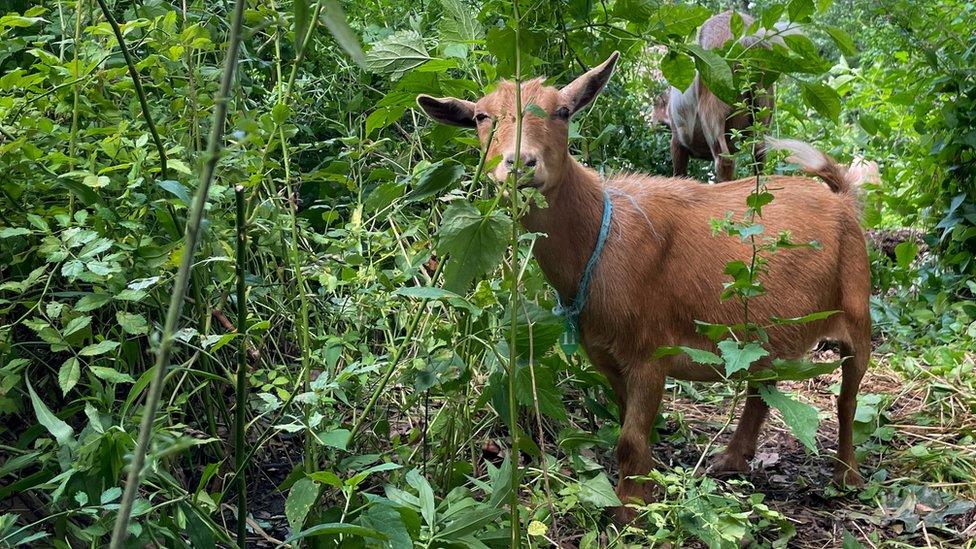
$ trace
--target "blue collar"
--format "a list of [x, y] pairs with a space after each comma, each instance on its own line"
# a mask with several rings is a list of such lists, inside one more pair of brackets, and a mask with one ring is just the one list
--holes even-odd
[[584, 269], [574, 300], [570, 306], [566, 307], [557, 292], [558, 306], [552, 311], [557, 315], [565, 317], [565, 331], [560, 341], [561, 346], [568, 356], [573, 354], [579, 346], [579, 318], [585, 306], [592, 275], [604, 248], [611, 224], [612, 214], [612, 204], [608, 193], [603, 191], [604, 207], [599, 234], [595, 247]]

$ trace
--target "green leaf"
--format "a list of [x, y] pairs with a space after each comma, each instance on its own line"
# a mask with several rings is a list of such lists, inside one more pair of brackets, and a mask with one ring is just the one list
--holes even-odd
[[784, 421], [798, 440], [814, 454], [818, 453], [816, 445], [816, 434], [819, 423], [818, 413], [817, 409], [810, 405], [793, 399], [782, 393], [774, 385], [764, 384], [759, 387], [759, 393], [762, 399], [770, 406], [780, 411]]
[[308, 27], [310, 17], [310, 13], [308, 0], [294, 0], [293, 4], [294, 16], [293, 26], [295, 49], [297, 50], [301, 49]]
[[113, 299], [113, 295], [101, 293], [97, 293], [95, 294], [88, 294], [82, 297], [74, 306], [74, 310], [78, 312], [88, 312], [101, 307]]
[[60, 366], [58, 377], [59, 385], [64, 395], [76, 385], [80, 377], [80, 361], [75, 357], [70, 357]]
[[814, 362], [804, 359], [774, 359], [771, 367], [749, 373], [743, 377], [751, 383], [767, 381], [802, 380], [813, 378], [830, 373], [840, 366], [841, 361], [831, 362]]
[[787, 8], [790, 21], [796, 22], [808, 19], [815, 12], [815, 6], [813, 0], [790, 0]]
[[787, 318], [771, 317], [771, 323], [778, 325], [783, 325], [804, 324], [825, 319], [840, 312], [839, 310], [832, 310], [828, 311], [820, 311], [799, 317]]
[[133, 335], [143, 335], [148, 333], [148, 324], [144, 316], [140, 314], [134, 314], [118, 311], [116, 314], [117, 321], [125, 333]]
[[507, 511], [502, 509], [477, 508], [462, 513], [455, 519], [446, 524], [443, 529], [437, 533], [437, 537], [444, 540], [454, 540], [481, 531], [485, 526], [507, 513]]
[[72, 441], [73, 429], [65, 422], [56, 416], [44, 403], [38, 396], [31, 385], [29, 379], [25, 379], [29, 394], [38, 422], [47, 429], [50, 434], [55, 438], [59, 445], [65, 445]]
[[727, 104], [735, 104], [738, 94], [735, 88], [731, 69], [727, 61], [712, 50], [706, 50], [697, 45], [690, 45], [687, 50], [695, 57], [697, 69], [708, 89]]
[[521, 366], [516, 374], [516, 394], [519, 404], [531, 408], [534, 404], [532, 374], [534, 369], [536, 391], [534, 396], [538, 399], [540, 412], [558, 421], [565, 421], [567, 416], [561, 392], [557, 386], [554, 373], [539, 362], [534, 362], [531, 371], [529, 365]]
[[725, 373], [727, 377], [731, 376], [736, 372], [743, 370], [747, 370], [753, 363], [763, 357], [768, 355], [768, 351], [761, 346], [758, 342], [752, 341], [742, 345], [738, 342], [732, 339], [727, 339], [717, 343], [725, 363]]
[[895, 251], [896, 263], [902, 270], [908, 270], [918, 254], [918, 247], [916, 243], [911, 241], [904, 241], [895, 246]]
[[285, 503], [285, 514], [290, 527], [294, 531], [300, 530], [303, 526], [311, 507], [318, 498], [321, 487], [319, 484], [306, 477], [301, 477], [291, 488]]
[[286, 544], [290, 544], [298, 540], [315, 536], [340, 534], [341, 535], [364, 537], [382, 540], [388, 539], [387, 536], [375, 530], [354, 524], [344, 523], [327, 523], [314, 526], [288, 537], [285, 541]]
[[801, 94], [805, 102], [820, 114], [836, 122], [839, 117], [841, 109], [841, 99], [837, 92], [831, 87], [823, 83], [800, 81]]
[[134, 383], [135, 380], [128, 374], [120, 372], [111, 367], [95, 366], [91, 366], [90, 369], [95, 376], [102, 380], [113, 384], [124, 383]]
[[406, 106], [392, 106], [390, 107], [380, 107], [373, 111], [367, 118], [365, 124], [365, 134], [368, 138], [375, 130], [381, 130], [394, 123], [400, 119], [406, 110]]
[[461, 202], [453, 204], [445, 210], [439, 231], [437, 249], [441, 255], [450, 255], [449, 262], [443, 269], [445, 280], [444, 286], [447, 290], [462, 294], [466, 293], [473, 279], [492, 271], [501, 262], [507, 247], [513, 221], [502, 212], [497, 210], [485, 215], [469, 203]]
[[83, 348], [79, 353], [80, 356], [95, 356], [107, 353], [115, 349], [120, 345], [118, 342], [110, 340], [104, 340], [96, 344], [89, 345]]
[[443, 160], [434, 163], [420, 171], [416, 182], [406, 196], [406, 202], [414, 202], [441, 195], [453, 187], [464, 173], [464, 166], [451, 160]]
[[31, 230], [21, 227], [7, 227], [0, 229], [0, 239], [4, 239], [9, 238], [20, 236], [26, 236], [31, 234]]
[[549, 115], [542, 107], [535, 103], [529, 103], [525, 108], [525, 114], [531, 114], [545, 120], [549, 120]]
[[100, 496], [100, 504], [105, 505], [111, 503], [118, 499], [122, 494], [122, 489], [119, 487], [111, 487], [103, 492]]
[[69, 321], [62, 332], [62, 336], [66, 339], [79, 332], [89, 326], [92, 320], [91, 316], [86, 315], [84, 316], [77, 317]]
[[598, 508], [616, 507], [622, 505], [605, 473], [600, 472], [597, 476], [584, 481], [580, 484], [578, 495], [580, 501], [590, 504]]
[[426, 479], [421, 475], [416, 468], [406, 474], [406, 480], [412, 487], [418, 491], [421, 513], [425, 521], [429, 527], [434, 527], [436, 516], [434, 496], [432, 488]]
[[660, 65], [660, 69], [663, 75], [672, 86], [683, 92], [692, 84], [695, 74], [695, 63], [693, 59], [684, 53], [670, 48], [668, 52], [662, 59]]
[[846, 57], [852, 57], [857, 55], [857, 49], [854, 41], [846, 31], [838, 27], [828, 25], [824, 28], [841, 51]]
[[358, 37], [349, 26], [346, 16], [336, 0], [322, 0], [321, 19], [336, 41], [352, 60], [360, 66], [365, 68], [365, 59], [359, 41]]
[[474, 47], [475, 43], [483, 37], [484, 30], [477, 18], [478, 11], [460, 0], [440, 0], [444, 11], [443, 17], [439, 20], [440, 41], [449, 44], [463, 44], [467, 47]]
[[362, 519], [364, 525], [386, 536], [388, 542], [383, 546], [392, 549], [413, 549], [413, 543], [406, 525], [400, 513], [390, 505], [379, 503], [374, 503], [369, 506]]
[[184, 206], [189, 206], [191, 199], [190, 193], [186, 186], [179, 182], [174, 180], [162, 180], [157, 184], [164, 190], [177, 197]]
[[350, 437], [350, 431], [346, 429], [337, 429], [321, 434], [318, 437], [323, 445], [324, 445], [336, 448], [340, 450], [344, 450], [347, 448]]
[[365, 54], [365, 65], [368, 70], [381, 75], [390, 75], [395, 80], [408, 71], [431, 59], [424, 45], [422, 37], [414, 30], [405, 30], [393, 34], [373, 44], [373, 48]]

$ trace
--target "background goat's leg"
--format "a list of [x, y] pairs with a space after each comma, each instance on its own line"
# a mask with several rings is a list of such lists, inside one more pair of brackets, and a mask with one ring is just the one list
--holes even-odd
[[[624, 504], [635, 500], [651, 500], [652, 488], [630, 478], [631, 476], [648, 474], [653, 464], [649, 442], [649, 434], [654, 425], [663, 395], [665, 377], [665, 370], [661, 364], [646, 364], [637, 366], [626, 373], [627, 412], [618, 443], [617, 451], [620, 468], [617, 495]], [[617, 509], [616, 516], [620, 521], [629, 522], [633, 517], [632, 510], [622, 507]]]
[[749, 467], [748, 463], [755, 455], [758, 436], [768, 411], [769, 407], [759, 395], [758, 388], [750, 385], [742, 415], [726, 449], [713, 465], [708, 469], [711, 473], [734, 472], [747, 472]]
[[673, 168], [673, 177], [686, 176], [689, 158], [689, 151], [681, 144], [676, 132], [673, 131], [670, 144]]

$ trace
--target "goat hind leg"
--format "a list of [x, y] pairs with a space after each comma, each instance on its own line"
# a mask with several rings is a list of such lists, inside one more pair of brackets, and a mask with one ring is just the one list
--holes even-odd
[[841, 354], [843, 358], [841, 390], [837, 401], [838, 413], [838, 447], [833, 478], [834, 483], [839, 486], [863, 487], [863, 481], [859, 472], [853, 442], [853, 420], [856, 409], [859, 386], [868, 365], [870, 354], [870, 333], [861, 345], [852, 345], [846, 342], [841, 342]]

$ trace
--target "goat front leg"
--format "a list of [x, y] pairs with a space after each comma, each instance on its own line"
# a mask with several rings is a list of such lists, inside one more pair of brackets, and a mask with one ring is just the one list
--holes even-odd
[[689, 151], [681, 143], [677, 135], [677, 132], [673, 131], [670, 144], [673, 168], [673, 177], [686, 176], [687, 172], [689, 157]]
[[749, 461], [754, 457], [756, 452], [758, 435], [769, 408], [760, 396], [757, 388], [750, 385], [743, 412], [736, 429], [728, 445], [723, 453], [709, 468], [709, 474], [734, 473], [743, 473], [749, 471]]
[[650, 432], [654, 425], [663, 395], [665, 379], [665, 370], [662, 366], [654, 364], [645, 364], [625, 373], [625, 382], [627, 398], [627, 410], [617, 447], [617, 454], [620, 468], [617, 492], [619, 498], [624, 505], [616, 509], [614, 515], [618, 523], [630, 523], [635, 516], [634, 510], [625, 506], [635, 501], [647, 501], [651, 499], [653, 491], [650, 487], [630, 477], [648, 474], [654, 464], [649, 443]]

